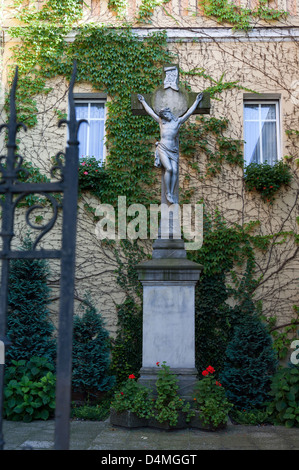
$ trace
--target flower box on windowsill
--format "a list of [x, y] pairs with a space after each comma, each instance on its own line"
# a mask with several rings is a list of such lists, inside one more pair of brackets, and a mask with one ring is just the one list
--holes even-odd
[[143, 427], [147, 427], [148, 425], [148, 420], [145, 418], [140, 418], [134, 413], [130, 411], [126, 411], [118, 413], [115, 409], [111, 409], [110, 416], [110, 422], [112, 425], [124, 427], [128, 428]]
[[195, 416], [192, 416], [190, 421], [189, 423], [189, 427], [203, 430], [208, 431], [216, 431], [221, 430], [226, 428], [227, 424], [228, 423], [221, 423], [217, 426], [216, 426], [212, 424], [206, 424], [202, 421], [201, 414], [199, 411], [195, 411]]

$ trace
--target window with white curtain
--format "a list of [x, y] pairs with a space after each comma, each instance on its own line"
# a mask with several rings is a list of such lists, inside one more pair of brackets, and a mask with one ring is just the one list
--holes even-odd
[[268, 101], [264, 100], [258, 101], [249, 100], [251, 101], [244, 101], [244, 156], [246, 165], [253, 163], [266, 163], [273, 165], [279, 158], [279, 136], [279, 100]]
[[98, 161], [103, 162], [105, 158], [105, 117], [106, 113], [105, 106], [105, 99], [93, 99], [75, 98], [76, 116], [77, 120], [84, 119], [89, 123], [82, 123], [80, 126], [78, 135], [79, 145], [79, 157], [95, 157]]

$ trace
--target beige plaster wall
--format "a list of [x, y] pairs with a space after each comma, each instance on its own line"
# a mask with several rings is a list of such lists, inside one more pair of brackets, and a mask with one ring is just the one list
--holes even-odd
[[[249, 38], [229, 38], [218, 40], [206, 30], [206, 41], [191, 42], [183, 39], [179, 42], [168, 42], [183, 71], [204, 67], [207, 74], [217, 80], [224, 74], [224, 81], [237, 81], [244, 87], [262, 93], [280, 93], [281, 118], [282, 155], [296, 154], [298, 143], [285, 135], [285, 130], [295, 127], [298, 119], [297, 89], [291, 86], [297, 78], [298, 64], [298, 40], [268, 41], [254, 41]], [[186, 158], [181, 155], [180, 168], [180, 190], [194, 189], [192, 203], [204, 199], [208, 211], [213, 213], [217, 206], [230, 224], [241, 224], [254, 220], [260, 220], [260, 226], [256, 228], [256, 233], [274, 235], [279, 231], [298, 231], [298, 168], [293, 166], [294, 178], [290, 189], [282, 189], [273, 207], [263, 203], [259, 196], [245, 192], [240, 168], [224, 165], [220, 174], [213, 178], [201, 178], [190, 167]], [[85, 209], [85, 203], [95, 207], [99, 203], [86, 193], [79, 203], [76, 272], [76, 312], [79, 312], [80, 301], [88, 289], [103, 316], [110, 333], [115, 336], [117, 328], [116, 305], [124, 299], [125, 295], [117, 285], [115, 271], [117, 264], [114, 254], [98, 240], [95, 234], [95, 221]], [[292, 306], [298, 302], [298, 246], [291, 235], [286, 237], [285, 243], [273, 245], [267, 253], [257, 252], [257, 277], [263, 276], [254, 298], [263, 301], [264, 311], [268, 316], [276, 315], [282, 325], [292, 317]], [[65, 129], [58, 129], [55, 108], [67, 113], [67, 84], [63, 78], [48, 82], [53, 90], [47, 95], [38, 97], [39, 110], [38, 125], [23, 135], [20, 153], [49, 176], [50, 160], [57, 152], [64, 149], [66, 138]], [[170, 16], [160, 7], [154, 13], [152, 26], [167, 27], [213, 27], [217, 24], [211, 20], [205, 21], [198, 11], [195, 17], [192, 0], [179, 2], [174, 0], [165, 6]], [[230, 123], [226, 134], [237, 139], [243, 139], [243, 97], [246, 90], [234, 89], [223, 93], [220, 100], [212, 100], [211, 116], [228, 118]], [[53, 297], [56, 301], [52, 303], [53, 316], [57, 315], [59, 288], [59, 264], [51, 261]], [[60, 240], [60, 220], [43, 242], [43, 246], [59, 246]], [[24, 214], [21, 210], [16, 217], [16, 245], [26, 232]], [[207, 79], [185, 76], [194, 91], [199, 91], [212, 84]], [[109, 12], [105, 2], [100, 2], [100, 10], [96, 20], [118, 21], [113, 13]], [[6, 31], [6, 42], [4, 50], [4, 74], [10, 57], [11, 42]], [[206, 157], [198, 151], [193, 157], [199, 164], [203, 177], [206, 169]], [[75, 92], [96, 91], [87, 83], [76, 84]], [[150, 252], [152, 242], [146, 241], [145, 250]], [[0, 148], [3, 155], [4, 142], [1, 134]], [[7, 14], [6, 25], [14, 19]], [[157, 174], [157, 187], [160, 179], [159, 171], [153, 168]], [[136, 4], [132, 2], [129, 9], [130, 14]], [[297, 4], [290, 3], [295, 13]], [[96, 7], [96, 2], [92, 2], [92, 8]], [[88, 21], [88, 10], [84, 19]], [[273, 238], [278, 242], [282, 240]]]

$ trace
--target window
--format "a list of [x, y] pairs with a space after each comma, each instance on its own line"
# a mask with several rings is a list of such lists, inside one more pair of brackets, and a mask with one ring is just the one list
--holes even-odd
[[249, 100], [244, 102], [244, 139], [245, 143], [244, 148], [245, 165], [252, 163], [266, 163], [273, 165], [279, 158], [279, 101], [277, 100], [261, 100], [259, 101]]
[[[88, 124], [82, 123], [79, 129], [78, 140], [79, 138], [79, 157], [93, 157], [102, 162], [105, 157], [105, 113], [106, 115], [105, 104], [106, 101], [102, 94], [76, 94], [75, 99], [76, 115], [77, 119], [84, 119], [88, 121]], [[89, 97], [93, 95], [92, 99]]]

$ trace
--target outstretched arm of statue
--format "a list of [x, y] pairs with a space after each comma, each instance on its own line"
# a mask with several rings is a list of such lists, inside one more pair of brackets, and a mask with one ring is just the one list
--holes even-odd
[[144, 108], [148, 115], [149, 114], [155, 121], [159, 122], [159, 117], [153, 110], [146, 102], [144, 97], [142, 95], [138, 94], [137, 96], [139, 101], [140, 101]]
[[179, 118], [179, 120], [182, 124], [183, 123], [190, 117], [197, 107], [199, 102], [201, 101], [203, 97], [203, 93], [201, 93], [197, 95], [195, 100], [193, 104], [182, 117]]

